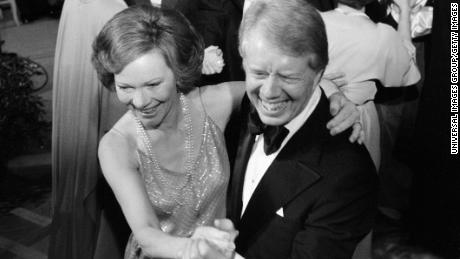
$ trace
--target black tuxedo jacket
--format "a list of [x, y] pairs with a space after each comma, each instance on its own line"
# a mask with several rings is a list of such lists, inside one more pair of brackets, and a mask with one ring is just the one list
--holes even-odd
[[[229, 218], [234, 222], [239, 234], [236, 240], [236, 251], [247, 258], [304, 258], [320, 259], [351, 258], [356, 245], [371, 229], [376, 208], [377, 174], [367, 151], [363, 146], [349, 143], [348, 138], [351, 132], [347, 131], [337, 136], [331, 136], [325, 125], [331, 117], [329, 113], [329, 104], [327, 98], [322, 94], [321, 100], [309, 118], [287, 143], [270, 166], [254, 192], [241, 218], [243, 184], [246, 167], [255, 138], [248, 132], [246, 115], [243, 121], [238, 150], [230, 185], [227, 206]], [[246, 96], [242, 107], [248, 115], [249, 104]], [[276, 212], [282, 207], [285, 217], [279, 216]]]

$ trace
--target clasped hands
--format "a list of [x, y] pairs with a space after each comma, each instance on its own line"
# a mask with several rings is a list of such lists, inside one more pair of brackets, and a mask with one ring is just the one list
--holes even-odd
[[234, 241], [239, 232], [235, 230], [232, 222], [228, 219], [216, 219], [214, 222], [214, 227], [208, 226], [201, 226], [197, 228], [189, 239], [183, 250], [178, 252], [177, 258], [184, 259], [229, 259], [234, 258], [234, 254], [235, 246]]

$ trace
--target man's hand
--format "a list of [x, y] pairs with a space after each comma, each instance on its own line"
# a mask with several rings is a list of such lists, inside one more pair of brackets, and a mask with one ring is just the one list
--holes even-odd
[[333, 94], [329, 97], [330, 105], [330, 111], [334, 118], [328, 122], [327, 127], [330, 131], [330, 135], [335, 135], [340, 133], [352, 126], [353, 126], [353, 132], [349, 138], [350, 142], [356, 142], [356, 141], [360, 144], [362, 144], [364, 140], [364, 132], [361, 125], [360, 120], [360, 113], [356, 105], [346, 98], [343, 93], [339, 91]]
[[[202, 239], [207, 241], [212, 244], [220, 250], [224, 252], [225, 251], [232, 251], [235, 249], [234, 240], [236, 235], [232, 232], [209, 226], [199, 226], [194, 232], [191, 239]], [[231, 220], [230, 223], [231, 225]]]
[[235, 229], [233, 224], [231, 220], [229, 219], [218, 219], [214, 220], [214, 226], [218, 229], [227, 232], [230, 236], [232, 241], [234, 241], [238, 234], [238, 231]]
[[180, 251], [177, 256], [178, 259], [234, 259], [234, 252], [228, 253], [224, 253], [216, 246], [212, 243], [205, 239], [189, 239], [186, 246], [183, 251]]

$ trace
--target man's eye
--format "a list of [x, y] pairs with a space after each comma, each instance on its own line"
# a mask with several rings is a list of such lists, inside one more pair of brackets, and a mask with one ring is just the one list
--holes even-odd
[[260, 71], [254, 71], [253, 74], [254, 74], [256, 78], [265, 78], [268, 74], [266, 72]]
[[281, 76], [281, 78], [284, 82], [291, 83], [295, 83], [301, 80], [299, 78], [289, 77], [285, 77]]
[[156, 82], [154, 83], [150, 83], [146, 86], [150, 87], [154, 87], [157, 86], [161, 84], [161, 82]]

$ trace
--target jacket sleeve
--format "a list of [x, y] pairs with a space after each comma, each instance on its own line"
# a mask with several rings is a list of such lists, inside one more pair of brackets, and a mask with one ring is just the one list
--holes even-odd
[[[305, 220], [303, 229], [296, 234], [292, 247], [291, 254], [291, 258], [332, 259], [351, 258], [358, 243], [371, 231], [376, 210], [377, 202], [377, 176], [370, 161], [362, 163], [354, 158], [347, 155], [349, 160], [354, 162], [353, 164], [345, 162], [341, 163], [336, 161], [343, 161], [343, 159], [334, 159], [332, 169], [324, 185], [320, 186], [323, 191], [315, 205]], [[342, 171], [348, 171], [345, 173], [336, 173]], [[364, 167], [361, 165], [369, 165]]]

